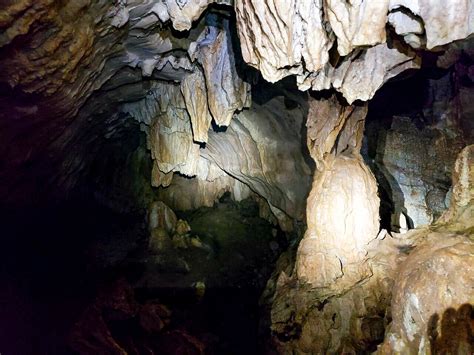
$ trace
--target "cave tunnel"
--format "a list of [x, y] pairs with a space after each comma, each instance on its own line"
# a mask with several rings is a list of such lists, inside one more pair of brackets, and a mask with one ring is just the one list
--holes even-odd
[[474, 354], [474, 5], [469, 1], [382, 1], [158, 0], [0, 0], [0, 354]]

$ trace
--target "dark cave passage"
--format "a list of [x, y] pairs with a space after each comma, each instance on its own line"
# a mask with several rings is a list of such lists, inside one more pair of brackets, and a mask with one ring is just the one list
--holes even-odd
[[[96, 329], [100, 319], [88, 314], [90, 307], [101, 307], [105, 323], [120, 346], [130, 352], [143, 353], [147, 348], [158, 349], [162, 354], [197, 353], [200, 346], [206, 346], [206, 353], [227, 354], [259, 353], [260, 316], [259, 298], [273, 270], [276, 259], [289, 243], [285, 234], [258, 216], [258, 205], [250, 199], [238, 203], [225, 196], [214, 206], [178, 214], [189, 222], [193, 238], [198, 237], [202, 244], [174, 247], [170, 238], [168, 249], [149, 252], [149, 235], [144, 212], [120, 213], [98, 204], [76, 198], [66, 204], [28, 211], [23, 210], [4, 221], [9, 240], [2, 249], [2, 299], [7, 307], [1, 309], [2, 317], [1, 343], [9, 353], [66, 354], [80, 352], [82, 342], [96, 347], [98, 354], [107, 350], [106, 336]], [[155, 319], [151, 316], [149, 322], [151, 330], [144, 326], [140, 313], [128, 311], [132, 306], [147, 309], [151, 304], [157, 304], [167, 310]], [[126, 292], [131, 294], [127, 300], [103, 305], [96, 299], [102, 295], [113, 300]], [[160, 327], [153, 329], [161, 322], [167, 322], [167, 331], [162, 333]], [[71, 347], [70, 333], [76, 334]], [[25, 212], [28, 216], [28, 223], [24, 223]]]

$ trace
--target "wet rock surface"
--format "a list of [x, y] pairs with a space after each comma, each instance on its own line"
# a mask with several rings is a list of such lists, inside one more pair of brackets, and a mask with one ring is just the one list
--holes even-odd
[[[270, 348], [276, 348], [279, 353], [297, 352], [308, 353], [357, 353], [376, 352], [381, 354], [454, 352], [470, 353], [474, 345], [472, 334], [472, 289], [474, 285], [471, 269], [474, 264], [472, 232], [472, 191], [471, 176], [473, 165], [469, 162], [473, 146], [468, 146], [459, 153], [453, 173], [453, 188], [462, 199], [454, 199], [450, 207], [437, 223], [428, 228], [411, 230], [403, 234], [395, 233], [381, 235], [367, 244], [367, 253], [361, 266], [370, 272], [346, 289], [337, 286], [339, 281], [324, 287], [313, 287], [298, 275], [298, 260], [284, 253], [280, 258], [277, 268], [267, 286], [264, 301], [269, 313], [272, 335], [269, 339]], [[308, 262], [318, 262], [308, 256]]]
[[[472, 268], [474, 264], [474, 243], [470, 235], [457, 235], [445, 233], [431, 233], [426, 236], [426, 240], [417, 247], [400, 267], [394, 286], [391, 307], [392, 322], [387, 333], [385, 343], [378, 353], [387, 354], [400, 352], [405, 353], [433, 353], [442, 352], [444, 346], [447, 351], [468, 354], [474, 350], [474, 342], [471, 323], [474, 319], [471, 306], [474, 302], [474, 298], [472, 290], [474, 283]], [[446, 338], [451, 338], [451, 346]]]
[[[472, 143], [473, 138], [469, 124], [472, 120], [463, 113], [468, 107], [459, 101], [458, 96], [463, 91], [472, 91], [472, 86], [455, 67], [448, 70], [428, 70], [420, 72], [406, 81], [392, 83], [384, 88], [369, 105], [369, 113], [362, 153], [366, 162], [374, 172], [378, 182], [379, 194], [383, 203], [380, 210], [382, 227], [398, 232], [400, 215], [407, 219], [408, 228], [416, 228], [430, 225], [436, 221], [450, 205], [452, 175], [457, 155], [465, 145]], [[390, 98], [402, 95], [407, 98], [403, 103], [395, 102]]]

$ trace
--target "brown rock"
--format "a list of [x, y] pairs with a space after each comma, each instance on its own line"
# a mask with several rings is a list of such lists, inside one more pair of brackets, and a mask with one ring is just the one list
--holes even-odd
[[168, 233], [162, 228], [156, 228], [151, 231], [149, 242], [149, 249], [151, 253], [158, 253], [158, 254], [164, 251], [165, 251], [171, 247], [173, 243]]
[[156, 229], [160, 229], [168, 233], [173, 233], [176, 227], [177, 222], [177, 218], [174, 212], [165, 204], [161, 201], [155, 201], [150, 205], [148, 215], [148, 222], [149, 230], [152, 231]]
[[181, 236], [183, 236], [187, 234], [191, 231], [191, 229], [187, 221], [183, 220], [179, 219], [176, 226], [176, 233]]
[[[433, 233], [428, 235], [426, 241], [416, 248], [401, 266], [394, 286], [391, 310], [393, 320], [389, 331], [386, 336], [384, 347], [381, 348], [381, 353], [426, 353], [434, 347], [448, 347], [450, 353], [470, 353], [473, 348], [472, 338], [466, 337], [470, 330], [470, 324], [466, 323], [466, 315], [462, 315], [460, 325], [461, 329], [460, 333], [455, 332], [457, 315], [455, 310], [466, 304], [474, 304], [474, 243], [468, 235], [457, 235], [442, 233]], [[452, 347], [445, 341], [452, 336]], [[467, 347], [470, 351], [462, 352]], [[452, 323], [451, 327], [446, 325]]]
[[169, 324], [170, 320], [171, 314], [170, 310], [163, 305], [156, 303], [148, 302], [140, 308], [139, 315], [139, 319], [140, 325], [147, 333], [152, 334], [156, 334], [160, 332], [165, 326]]

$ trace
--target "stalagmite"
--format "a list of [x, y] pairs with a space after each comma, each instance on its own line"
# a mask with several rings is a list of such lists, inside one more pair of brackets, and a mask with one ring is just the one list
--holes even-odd
[[331, 288], [336, 294], [369, 276], [370, 272], [364, 264], [367, 253], [367, 245], [376, 238], [379, 231], [378, 211], [379, 203], [375, 178], [365, 165], [360, 154], [360, 149], [366, 112], [366, 107], [344, 107], [335, 96], [327, 100], [311, 100], [308, 118], [308, 144], [312, 157], [316, 160], [318, 169], [314, 176], [313, 185], [307, 201], [307, 230], [298, 250], [296, 265], [296, 274], [300, 282], [308, 282], [314, 287]]

